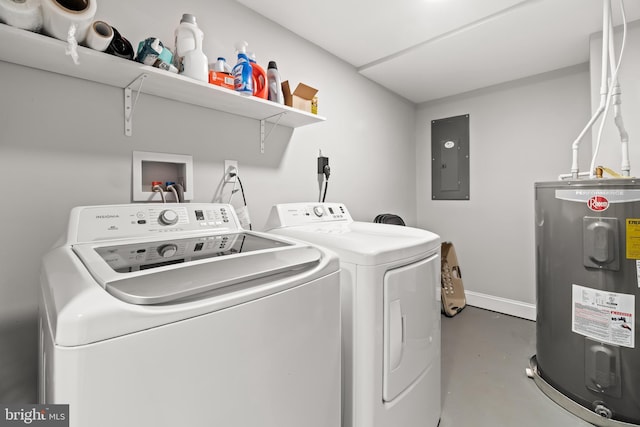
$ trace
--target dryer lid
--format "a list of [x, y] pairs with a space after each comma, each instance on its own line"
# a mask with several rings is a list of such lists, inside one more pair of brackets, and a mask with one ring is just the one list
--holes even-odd
[[441, 244], [439, 236], [426, 230], [387, 224], [360, 222], [356, 221], [349, 223], [324, 223], [277, 228], [268, 232], [292, 237], [329, 248], [338, 254], [341, 261], [361, 265], [378, 265], [421, 255], [437, 250]]
[[130, 242], [123, 244], [79, 244], [72, 247], [96, 281], [112, 295], [128, 303], [143, 305], [168, 303], [218, 289], [280, 274], [296, 274], [314, 267], [322, 260], [322, 252], [314, 247], [298, 245], [245, 232], [232, 234], [198, 236], [171, 240]]

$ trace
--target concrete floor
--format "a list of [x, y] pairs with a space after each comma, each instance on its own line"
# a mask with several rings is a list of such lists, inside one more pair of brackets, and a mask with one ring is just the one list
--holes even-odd
[[[535, 354], [535, 322], [468, 306], [453, 318], [442, 317], [442, 413], [439, 427], [594, 427], [560, 407], [543, 394], [525, 372], [531, 356]], [[17, 360], [0, 358], [0, 402], [37, 402], [35, 372], [29, 371], [28, 375], [17, 369]], [[29, 331], [21, 335], [31, 337], [34, 325], [28, 324], [21, 329], [13, 327], [12, 331]], [[29, 355], [27, 366], [36, 365], [34, 355]]]
[[535, 354], [535, 322], [468, 306], [453, 318], [442, 317], [442, 413], [440, 427], [594, 427], [556, 404], [540, 391], [532, 379], [527, 378], [525, 370], [529, 365], [529, 358]]

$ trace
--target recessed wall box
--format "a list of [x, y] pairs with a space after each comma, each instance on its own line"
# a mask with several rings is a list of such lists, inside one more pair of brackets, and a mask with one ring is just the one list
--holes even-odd
[[[162, 201], [161, 193], [152, 191], [152, 182], [162, 182], [164, 187], [164, 183], [169, 182], [173, 182], [182, 185], [184, 192], [184, 200], [193, 200], [193, 163], [192, 156], [179, 154], [161, 153], [134, 151], [132, 158], [132, 169], [133, 173], [132, 186], [132, 200], [141, 202]], [[175, 201], [173, 194], [170, 192], [166, 194], [167, 201]]]

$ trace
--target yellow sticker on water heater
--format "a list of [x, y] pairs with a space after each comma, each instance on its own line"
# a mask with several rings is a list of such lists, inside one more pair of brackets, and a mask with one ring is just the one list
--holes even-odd
[[626, 259], [640, 259], [640, 218], [626, 218]]

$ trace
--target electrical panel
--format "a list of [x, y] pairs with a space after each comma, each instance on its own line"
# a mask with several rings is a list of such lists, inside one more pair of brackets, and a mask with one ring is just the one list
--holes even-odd
[[462, 115], [432, 121], [431, 126], [432, 179], [432, 200], [469, 200], [470, 196], [469, 191], [470, 172], [469, 167], [469, 115]]

